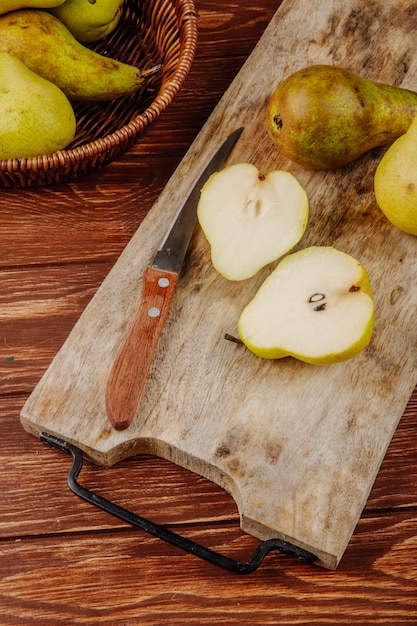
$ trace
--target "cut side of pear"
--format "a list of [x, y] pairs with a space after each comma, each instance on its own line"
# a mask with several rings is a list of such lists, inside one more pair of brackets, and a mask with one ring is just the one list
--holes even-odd
[[303, 236], [308, 222], [309, 206], [308, 198], [304, 189], [294, 176], [288, 172], [279, 170], [269, 172], [266, 176], [262, 175], [254, 165], [249, 163], [238, 163], [213, 174], [203, 186], [197, 211], [199, 223], [211, 247], [211, 259], [214, 267], [221, 275], [230, 280], [240, 281], [251, 277], [263, 267], [276, 260], [295, 246]]
[[374, 309], [369, 279], [364, 266], [353, 257], [332, 247], [314, 246], [296, 252], [285, 257], [261, 286], [253, 299], [242, 312], [238, 324], [239, 337], [252, 352], [263, 358], [274, 359], [290, 356], [308, 363], [326, 365], [354, 357], [367, 346], [372, 336], [374, 321]]

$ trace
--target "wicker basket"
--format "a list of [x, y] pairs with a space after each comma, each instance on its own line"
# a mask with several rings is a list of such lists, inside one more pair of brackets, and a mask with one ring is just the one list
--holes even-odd
[[77, 179], [107, 164], [129, 148], [170, 103], [183, 84], [193, 61], [197, 42], [197, 21], [194, 0], [125, 0], [122, 17], [115, 31], [108, 37], [93, 47], [97, 52], [146, 69], [162, 63], [163, 69], [149, 79], [143, 90], [124, 98], [108, 102], [78, 102], [73, 104], [77, 120], [77, 131], [73, 142], [64, 150], [34, 158], [0, 160], [0, 187], [29, 187], [50, 185]]

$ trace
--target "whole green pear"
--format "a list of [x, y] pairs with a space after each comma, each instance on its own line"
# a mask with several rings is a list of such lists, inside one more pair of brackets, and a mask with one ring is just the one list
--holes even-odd
[[417, 110], [417, 93], [405, 89], [371, 81], [342, 68], [328, 65], [314, 65], [298, 71], [285, 79], [275, 88], [267, 107], [267, 127], [273, 140], [286, 156], [295, 162], [312, 169], [328, 169], [340, 167], [354, 160], [369, 150], [384, 145], [389, 145], [407, 130]]
[[405, 134], [396, 139], [386, 152], [379, 163], [375, 173], [374, 182], [374, 188], [377, 204], [391, 223], [401, 230], [409, 234], [417, 235], [417, 172], [416, 168], [417, 160], [417, 115]]
[[66, 0], [1, 0], [0, 9], [0, 14], [4, 14], [8, 12], [25, 8], [51, 8], [56, 7], [64, 3]]
[[70, 143], [74, 136], [76, 128], [76, 122], [72, 106], [63, 92], [56, 86], [45, 79], [35, 74], [13, 55], [0, 50], [0, 159], [21, 158], [27, 158], [50, 154], [63, 149]]
[[55, 84], [72, 100], [108, 100], [120, 97], [136, 91], [143, 85], [146, 73], [137, 68], [96, 53], [77, 41], [66, 27], [56, 17], [45, 11], [28, 9], [9, 13], [0, 17], [0, 49], [15, 55], [33, 71]]
[[95, 42], [109, 35], [116, 27], [121, 17], [122, 11], [123, 0], [96, 0], [93, 2], [90, 0], [65, 0], [65, 2], [56, 8], [49, 11], [65, 25], [78, 41], [85, 43], [90, 43]]

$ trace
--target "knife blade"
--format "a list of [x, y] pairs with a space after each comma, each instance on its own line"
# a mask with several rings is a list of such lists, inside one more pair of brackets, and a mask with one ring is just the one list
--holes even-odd
[[201, 188], [211, 175], [217, 171], [232, 149], [244, 128], [238, 128], [227, 137], [217, 149], [197, 178], [188, 195], [180, 207], [158, 249], [153, 261], [144, 269], [141, 301], [132, 324], [112, 365], [106, 386], [105, 399], [107, 418], [115, 430], [123, 430], [129, 427], [134, 417], [148, 374], [178, 280], [181, 269], [197, 219], [197, 209]]

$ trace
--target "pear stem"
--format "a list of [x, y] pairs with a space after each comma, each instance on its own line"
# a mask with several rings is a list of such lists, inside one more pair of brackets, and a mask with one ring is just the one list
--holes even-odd
[[238, 344], [242, 344], [243, 346], [243, 343], [241, 339], [232, 335], [228, 333], [226, 333], [224, 337], [227, 340]]
[[142, 77], [147, 78], [150, 76], [152, 76], [157, 73], [163, 68], [162, 64], [159, 64], [152, 67], [141, 71]]

